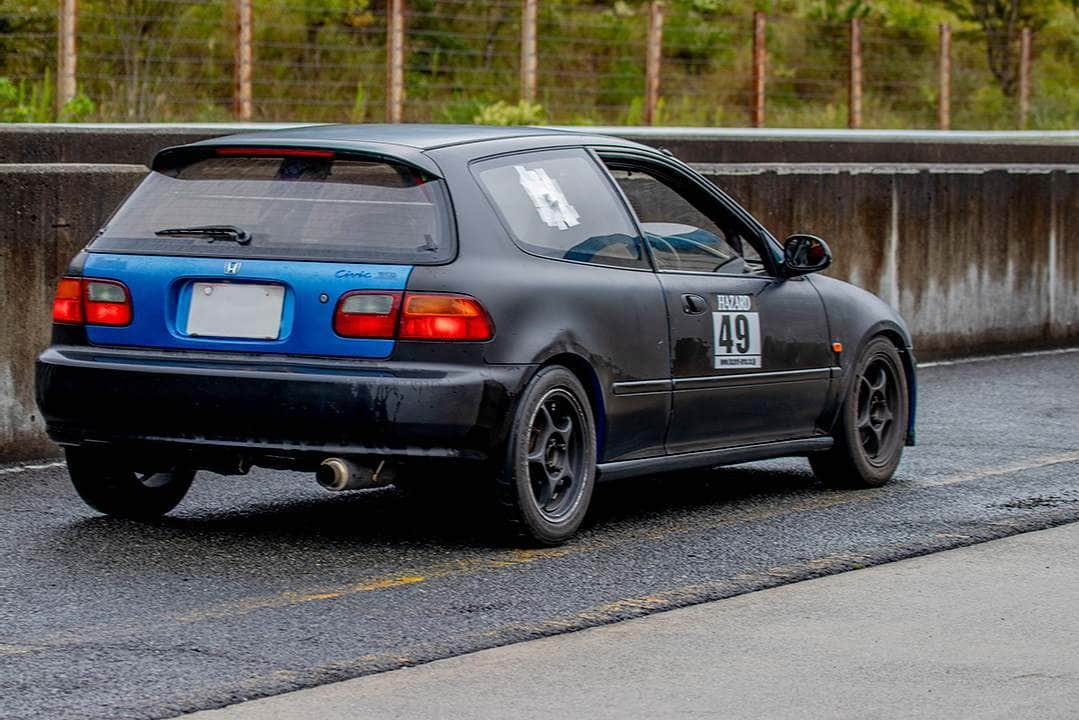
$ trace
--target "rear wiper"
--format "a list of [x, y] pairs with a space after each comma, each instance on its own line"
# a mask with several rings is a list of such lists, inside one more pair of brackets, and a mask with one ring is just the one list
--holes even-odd
[[251, 236], [246, 230], [232, 225], [210, 225], [204, 226], [173, 228], [168, 228], [155, 231], [155, 235], [160, 236], [183, 237], [209, 237], [211, 242], [218, 240], [226, 240], [233, 241], [241, 245], [245, 245], [251, 242]]

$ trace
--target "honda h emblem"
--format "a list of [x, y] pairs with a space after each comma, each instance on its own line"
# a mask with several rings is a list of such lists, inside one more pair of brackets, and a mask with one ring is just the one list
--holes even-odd
[[241, 261], [227, 261], [225, 265], [225, 270], [224, 270], [226, 274], [238, 274], [241, 267]]

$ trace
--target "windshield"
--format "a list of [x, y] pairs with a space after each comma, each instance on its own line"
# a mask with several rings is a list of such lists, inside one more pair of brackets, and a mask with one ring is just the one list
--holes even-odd
[[[280, 156], [210, 157], [151, 173], [120, 208], [91, 245], [89, 250], [151, 254], [275, 258], [419, 264], [445, 262], [455, 254], [444, 182], [408, 166], [381, 161], [339, 158], [330, 153], [306, 154], [283, 152]], [[243, 242], [227, 242], [242, 236]]]

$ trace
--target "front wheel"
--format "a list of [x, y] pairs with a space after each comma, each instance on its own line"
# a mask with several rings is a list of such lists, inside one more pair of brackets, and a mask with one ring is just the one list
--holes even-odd
[[888, 339], [879, 337], [870, 341], [855, 364], [853, 377], [846, 393], [834, 433], [835, 444], [829, 451], [809, 456], [809, 461], [816, 477], [828, 484], [851, 487], [880, 487], [891, 478], [900, 461], [909, 417], [909, 398], [907, 381], [897, 349]]
[[102, 449], [68, 448], [66, 454], [68, 471], [76, 491], [86, 504], [103, 514], [132, 520], [150, 520], [161, 516], [173, 509], [185, 496], [194, 478], [195, 470], [173, 467], [141, 472], [129, 466], [121, 453]]
[[579, 528], [588, 510], [595, 482], [596, 445], [595, 424], [586, 393], [577, 378], [565, 368], [552, 366], [540, 370], [523, 392], [517, 407], [507, 447], [504, 465], [499, 473], [496, 486], [501, 517], [513, 531], [543, 545], [557, 545], [569, 539]]

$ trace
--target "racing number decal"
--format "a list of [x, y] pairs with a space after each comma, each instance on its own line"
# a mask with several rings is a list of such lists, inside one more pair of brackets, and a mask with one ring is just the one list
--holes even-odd
[[715, 369], [761, 368], [761, 349], [759, 313], [752, 311], [751, 297], [742, 295], [717, 295], [717, 312], [713, 312], [714, 348], [714, 365]]

